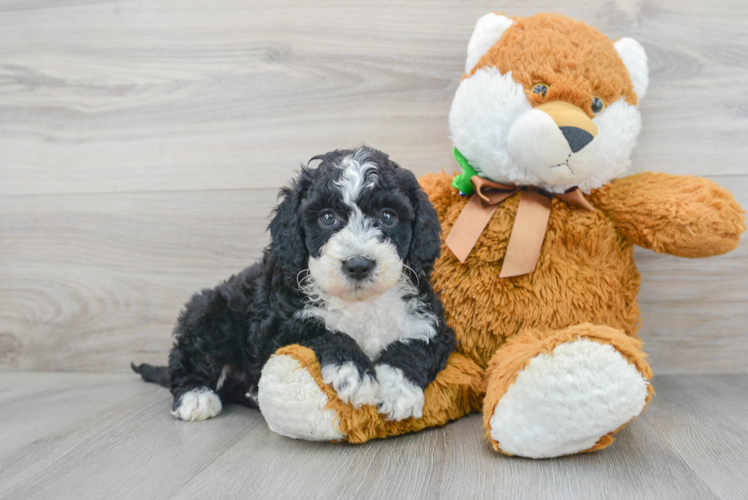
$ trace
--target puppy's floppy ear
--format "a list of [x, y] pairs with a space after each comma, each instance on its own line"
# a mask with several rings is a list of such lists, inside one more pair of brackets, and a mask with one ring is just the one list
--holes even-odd
[[274, 216], [269, 226], [271, 237], [269, 251], [277, 265], [288, 271], [289, 278], [294, 280], [297, 273], [305, 268], [308, 256], [303, 228], [300, 217], [300, 207], [304, 196], [314, 180], [315, 171], [303, 166], [301, 172], [289, 187], [282, 188], [278, 197], [283, 199], [274, 211]]
[[405, 263], [414, 270], [419, 277], [429, 278], [433, 270], [434, 262], [440, 255], [440, 241], [441, 227], [436, 211], [423, 191], [413, 173], [408, 170], [397, 167], [396, 173], [415, 211], [415, 216], [412, 227], [412, 238], [409, 250]]

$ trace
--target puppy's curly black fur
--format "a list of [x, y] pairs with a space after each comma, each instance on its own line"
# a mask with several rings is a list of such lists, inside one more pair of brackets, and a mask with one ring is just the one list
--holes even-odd
[[[444, 366], [455, 344], [454, 334], [444, 321], [442, 305], [429, 283], [434, 263], [440, 252], [440, 227], [436, 213], [411, 172], [401, 168], [383, 152], [365, 147], [354, 150], [337, 150], [311, 159], [321, 161], [317, 168], [304, 167], [291, 185], [280, 191], [281, 201], [269, 226], [271, 242], [264, 252], [262, 260], [212, 289], [205, 289], [192, 297], [179, 317], [174, 333], [175, 343], [169, 357], [168, 369], [144, 364], [132, 368], [145, 379], [171, 388], [176, 412], [183, 396], [190, 391], [215, 391], [223, 401], [257, 407], [256, 393], [263, 367], [277, 348], [298, 343], [314, 350], [323, 369], [353, 363], [363, 381], [365, 376], [376, 380], [377, 366], [385, 364], [402, 371], [406, 381], [423, 390]], [[368, 355], [351, 334], [331, 329], [324, 317], [304, 313], [311, 303], [319, 304], [321, 291], [304, 286], [311, 260], [320, 258], [329, 242], [348, 225], [354, 224], [354, 211], [377, 234], [380, 243], [396, 250], [404, 275], [397, 282], [411, 287], [401, 299], [416, 304], [420, 317], [431, 318], [429, 333], [403, 337]], [[353, 157], [364, 159], [372, 167], [359, 173], [373, 178], [358, 194], [355, 206], [345, 199], [345, 169], [340, 166]], [[353, 288], [363, 286], [355, 278], [346, 282]]]

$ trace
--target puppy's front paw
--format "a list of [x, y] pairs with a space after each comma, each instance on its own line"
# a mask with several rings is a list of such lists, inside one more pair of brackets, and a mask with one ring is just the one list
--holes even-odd
[[176, 418], [188, 421], [199, 421], [218, 416], [222, 410], [222, 406], [219, 396], [206, 387], [205, 388], [195, 389], [185, 393], [177, 400], [171, 413]]
[[401, 369], [392, 367], [386, 364], [376, 365], [376, 372], [380, 388], [378, 406], [379, 412], [385, 415], [388, 420], [403, 420], [411, 417], [420, 418], [423, 414], [423, 407], [425, 400], [423, 390], [406, 379]]
[[332, 386], [335, 390], [338, 396], [343, 402], [350, 403], [356, 408], [360, 408], [363, 405], [373, 405], [377, 403], [377, 396], [379, 389], [379, 385], [376, 379], [372, 375], [366, 374], [361, 375], [359, 370], [353, 362], [347, 362], [341, 365], [327, 365], [322, 367], [321, 371], [324, 382]]

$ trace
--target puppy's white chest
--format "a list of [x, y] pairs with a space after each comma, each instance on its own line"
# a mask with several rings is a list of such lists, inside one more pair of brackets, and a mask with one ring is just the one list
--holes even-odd
[[436, 334], [434, 315], [424, 310], [423, 304], [414, 298], [404, 300], [407, 291], [399, 287], [395, 287], [374, 300], [363, 302], [347, 302], [334, 297], [325, 297], [324, 301], [304, 309], [303, 314], [319, 317], [329, 330], [344, 333], [353, 338], [369, 358], [374, 359], [391, 343], [407, 339], [419, 339], [428, 340]]

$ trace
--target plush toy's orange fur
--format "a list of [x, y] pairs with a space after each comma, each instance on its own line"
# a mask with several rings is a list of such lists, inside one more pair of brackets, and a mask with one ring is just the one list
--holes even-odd
[[[445, 307], [447, 322], [456, 330], [459, 351], [451, 356], [448, 366], [425, 391], [424, 418], [389, 423], [371, 406], [356, 410], [340, 401], [333, 390], [322, 382], [319, 366], [312, 352], [294, 345], [278, 352], [293, 357], [310, 372], [329, 399], [327, 407], [337, 411], [340, 429], [352, 443], [399, 434], [449, 422], [470, 412], [483, 409], [486, 429], [498, 402], [533, 357], [550, 352], [560, 344], [582, 338], [611, 346], [648, 381], [652, 375], [637, 335], [641, 315], [636, 299], [641, 281], [633, 259], [633, 245], [685, 257], [706, 257], [734, 250], [744, 229], [744, 212], [728, 192], [708, 179], [664, 174], [640, 173], [611, 182], [587, 196], [596, 211], [578, 210], [555, 198], [537, 266], [531, 274], [505, 279], [498, 279], [520, 197], [519, 193], [501, 203], [465, 262], [461, 263], [444, 244], [432, 279]], [[514, 19], [516, 23], [479, 61], [476, 67], [496, 66], [502, 74], [512, 70], [513, 80], [522, 84], [532, 105], [541, 102], [531, 87], [540, 81], [551, 85], [544, 101], [562, 100], [576, 105], [591, 115], [590, 95], [598, 95], [608, 104], [622, 97], [632, 105], [637, 101], [626, 69], [609, 39], [593, 28], [553, 14]], [[424, 176], [421, 183], [439, 214], [444, 234], [448, 234], [467, 201], [451, 184], [452, 176], [443, 173]], [[601, 437], [589, 451], [605, 448], [613, 441], [612, 432]], [[654, 391], [648, 386], [647, 403]], [[500, 450], [499, 444], [489, 437], [495, 449]]]
[[449, 359], [447, 366], [425, 390], [425, 403], [423, 409], [423, 417], [418, 419], [411, 418], [401, 421], [387, 421], [375, 406], [366, 405], [356, 409], [340, 400], [332, 387], [323, 382], [320, 366], [312, 350], [298, 345], [293, 345], [279, 349], [275, 355], [287, 355], [297, 360], [302, 368], [307, 370], [328, 398], [327, 408], [335, 410], [339, 419], [339, 430], [346, 435], [345, 440], [354, 443], [361, 443], [372, 439], [398, 435], [444, 424], [481, 408], [483, 397], [486, 391], [484, 371], [468, 358], [458, 353], [453, 353]]
[[[531, 274], [510, 279], [498, 279], [517, 206], [518, 194], [500, 206], [465, 263], [461, 264], [446, 247], [436, 267], [434, 284], [444, 302], [447, 320], [457, 334], [459, 349], [481, 366], [488, 364], [488, 393], [483, 406], [486, 429], [498, 400], [528, 361], [537, 354], [549, 352], [564, 339], [582, 337], [611, 344], [649, 380], [651, 373], [636, 335], [639, 325], [639, 310], [636, 298], [639, 290], [640, 278], [632, 256], [634, 243], [653, 250], [688, 257], [706, 257], [727, 252], [737, 247], [739, 236], [745, 229], [743, 210], [728, 192], [708, 179], [664, 174], [642, 173], [614, 181], [591, 194], [588, 199], [598, 209], [594, 212], [576, 210], [555, 198], [536, 271]], [[466, 202], [450, 184], [452, 175], [427, 175], [421, 182], [439, 213], [444, 232], [448, 233]], [[608, 434], [599, 444], [609, 445], [613, 440]]]
[[[590, 96], [599, 96], [607, 105], [623, 96], [629, 104], [637, 105], [637, 98], [623, 62], [617, 55], [609, 38], [593, 27], [556, 14], [544, 13], [526, 18], [512, 18], [516, 23], [478, 62], [469, 75], [486, 66], [496, 67], [503, 75], [511, 70], [513, 80], [523, 85], [528, 98], [533, 105], [558, 100], [574, 104], [592, 116]], [[533, 86], [541, 81], [549, 86], [548, 93], [543, 97], [532, 92]], [[563, 61], [563, 67], [559, 66], [558, 61]]]

